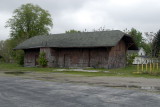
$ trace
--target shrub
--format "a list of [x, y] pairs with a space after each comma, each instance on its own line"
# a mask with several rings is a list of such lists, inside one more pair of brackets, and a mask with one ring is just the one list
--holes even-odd
[[128, 65], [132, 65], [132, 64], [134, 60], [137, 55], [138, 54], [128, 54], [127, 57], [127, 63]]
[[46, 55], [44, 52], [41, 52], [39, 55], [38, 61], [37, 59], [39, 65], [43, 67], [47, 66], [47, 62]]
[[0, 63], [4, 62], [5, 61], [3, 57], [3, 56], [0, 55]]
[[17, 63], [18, 64], [22, 66], [24, 65], [24, 51], [18, 50], [20, 51], [16, 51], [15, 54], [15, 59]]

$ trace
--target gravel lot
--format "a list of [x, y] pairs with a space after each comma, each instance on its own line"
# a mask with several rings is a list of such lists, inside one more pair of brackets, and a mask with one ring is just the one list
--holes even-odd
[[[109, 87], [116, 87], [133, 88], [142, 89], [152, 91], [156, 91], [160, 92], [160, 79], [149, 78], [137, 77], [123, 77], [105, 76], [101, 76], [91, 77], [79, 75], [73, 74], [56, 73], [54, 72], [28, 72], [26, 73], [21, 75], [20, 73], [19, 77], [21, 77], [30, 79], [43, 80], [48, 81], [52, 81], [66, 83], [75, 83], [86, 84], [102, 86]], [[0, 71], [0, 76], [16, 76], [14, 75], [5, 74], [6, 71]]]
[[18, 75], [21, 77], [33, 79], [43, 80], [52, 81], [72, 83], [79, 83], [95, 85], [105, 86], [112, 87], [121, 87], [138, 88], [147, 89], [155, 91], [160, 91], [160, 79], [149, 78], [137, 77], [123, 77], [105, 76], [100, 76], [92, 77], [84, 76], [73, 74], [56, 73], [46, 72], [29, 72], [23, 75]]
[[[93, 86], [84, 84], [70, 83], [60, 82], [60, 80], [56, 81], [58, 82], [39, 80], [31, 79], [27, 79], [23, 78], [26, 76], [21, 77], [9, 76], [9, 77], [2, 75], [0, 77], [0, 107], [160, 107], [160, 94], [158, 93], [147, 92], [134, 89], [115, 88], [100, 86]], [[78, 80], [81, 77], [77, 76]], [[99, 78], [97, 78], [97, 80], [102, 80]], [[60, 74], [55, 74], [59, 75], [60, 78]], [[40, 77], [44, 76], [44, 74]], [[27, 75], [26, 78], [28, 78]], [[94, 80], [94, 78], [91, 79]], [[113, 77], [108, 77], [111, 78]]]

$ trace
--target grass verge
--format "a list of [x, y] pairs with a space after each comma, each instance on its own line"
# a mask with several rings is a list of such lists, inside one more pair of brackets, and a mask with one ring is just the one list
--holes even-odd
[[[67, 69], [67, 71], [57, 71], [55, 70], [59, 68], [46, 68], [30, 67], [22, 67], [16, 64], [0, 63], [0, 71], [5, 71], [22, 72], [28, 71], [39, 72], [57, 72], [67, 74], [71, 74], [87, 76], [112, 76], [129, 77], [137, 77], [154, 78], [160, 78], [160, 71], [152, 72], [154, 73], [142, 72], [136, 72], [136, 66], [129, 66], [124, 68], [112, 69], [99, 69], [89, 68], [85, 70], [97, 70], [100, 72], [89, 72], [75, 71], [71, 71], [71, 69]], [[108, 72], [103, 72], [105, 71], [110, 71]]]

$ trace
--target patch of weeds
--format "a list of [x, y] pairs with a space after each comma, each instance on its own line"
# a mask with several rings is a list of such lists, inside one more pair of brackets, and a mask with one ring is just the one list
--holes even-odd
[[108, 71], [108, 69], [104, 68], [85, 68], [82, 70], [90, 70], [103, 71]]
[[142, 72], [142, 74], [146, 74], [154, 76], [160, 76], [160, 72]]
[[6, 74], [19, 75], [21, 75], [25, 73], [26, 72], [18, 71], [14, 71], [10, 72], [3, 72]]
[[133, 72], [133, 74], [142, 74], [142, 72]]

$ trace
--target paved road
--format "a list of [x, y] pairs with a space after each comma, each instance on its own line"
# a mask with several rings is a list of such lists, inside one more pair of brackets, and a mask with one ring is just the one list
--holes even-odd
[[114, 88], [91, 86], [69, 83], [52, 82], [37, 80], [26, 79], [15, 77], [0, 77], [0, 107], [160, 107], [160, 94], [145, 92], [136, 90], [122, 89], [118, 88]]

